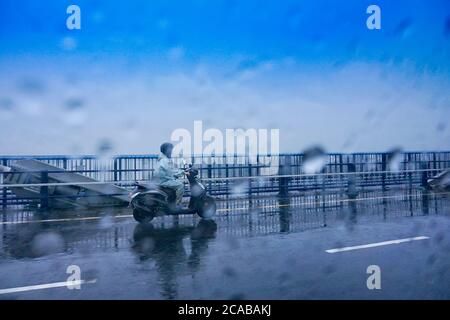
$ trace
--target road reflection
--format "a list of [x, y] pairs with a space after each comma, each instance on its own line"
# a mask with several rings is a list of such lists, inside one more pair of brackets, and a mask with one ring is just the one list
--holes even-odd
[[[192, 269], [198, 266], [201, 253], [207, 240], [214, 238], [216, 231], [226, 237], [248, 237], [281, 233], [295, 233], [317, 228], [332, 227], [338, 223], [344, 222], [349, 232], [353, 231], [361, 221], [378, 220], [386, 220], [403, 216], [444, 215], [448, 213], [449, 198], [444, 195], [434, 193], [430, 191], [417, 189], [402, 193], [397, 191], [377, 192], [360, 192], [359, 195], [349, 194], [344, 197], [326, 194], [300, 195], [253, 199], [253, 207], [249, 207], [247, 211], [231, 210], [216, 215], [215, 221], [201, 221], [197, 223], [198, 218], [190, 216], [164, 217], [155, 220], [152, 225], [138, 225], [128, 216], [130, 212], [102, 212], [98, 215], [94, 212], [57, 212], [45, 213], [29, 210], [6, 212], [1, 212], [0, 241], [0, 259], [18, 259], [35, 258], [57, 253], [94, 253], [100, 249], [111, 250], [129, 249], [131, 237], [134, 249], [141, 259], [148, 259], [146, 255], [154, 256], [156, 254], [163, 256], [166, 252], [169, 260], [175, 254], [177, 259], [182, 256], [180, 244], [188, 240], [192, 249], [187, 258]], [[235, 203], [236, 208], [244, 207], [245, 203]]]
[[[177, 298], [177, 277], [187, 269], [194, 275], [200, 266], [201, 259], [205, 256], [208, 249], [208, 242], [216, 237], [217, 225], [213, 220], [201, 220], [195, 227], [189, 226], [181, 226], [177, 225], [170, 228], [158, 228], [151, 224], [139, 224], [134, 228], [132, 249], [139, 258], [140, 261], [145, 261], [151, 259], [156, 263], [156, 269], [158, 278], [161, 288], [161, 294], [166, 299], [173, 299]], [[188, 254], [183, 241], [187, 237], [190, 242], [191, 252]]]

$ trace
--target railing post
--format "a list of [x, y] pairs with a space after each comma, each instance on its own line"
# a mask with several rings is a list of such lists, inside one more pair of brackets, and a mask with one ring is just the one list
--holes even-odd
[[382, 155], [381, 171], [382, 169], [382, 189], [385, 190], [386, 184], [386, 179], [387, 161], [387, 155], [388, 154], [384, 153]]
[[213, 165], [209, 164], [207, 166], [207, 176], [209, 180], [208, 181], [208, 190], [212, 191], [212, 187], [211, 189], [212, 183], [212, 179], [211, 181], [212, 175], [212, 166]]
[[339, 172], [342, 173], [344, 172], [343, 165], [343, 157], [342, 153], [340, 154], [339, 155]]
[[339, 155], [339, 171], [340, 175], [339, 178], [339, 182], [342, 186], [343, 181], [342, 183], [344, 177], [343, 175], [344, 171], [343, 160], [343, 156], [341, 152]]
[[[48, 190], [48, 186], [46, 185], [40, 187], [40, 209], [48, 209], [49, 205], [49, 200], [48, 195], [49, 197]], [[41, 174], [41, 183], [43, 184], [47, 184], [48, 182], [48, 172], [46, 171], [42, 171]]]
[[429, 188], [427, 180], [428, 180], [428, 174], [429, 164], [425, 162], [422, 162], [420, 168], [423, 170], [421, 176], [421, 187], [428, 189]]
[[[291, 174], [290, 173], [290, 158], [287, 157], [289, 156], [284, 156], [283, 159], [280, 159], [279, 171], [279, 175], [283, 176]], [[279, 180], [279, 195], [282, 196], [288, 196], [289, 192], [289, 179], [291, 178], [285, 177], [280, 177]]]
[[[407, 163], [408, 165], [403, 168], [407, 170], [411, 170], [412, 166], [411, 153], [408, 153], [407, 156]], [[413, 181], [412, 176], [412, 172], [409, 172], [408, 175], [409, 188], [412, 189]]]
[[[2, 189], [2, 200], [3, 200], [2, 204], [2, 208], [5, 209], [6, 209], [7, 201], [7, 190], [4, 186]], [[0, 181], [3, 185], [4, 183], [5, 177], [5, 173], [2, 174], [2, 179]], [[7, 160], [5, 159], [4, 158], [2, 162], [3, 166], [7, 166]]]
[[433, 152], [433, 169], [437, 169], [437, 163], [436, 156], [436, 152]]
[[256, 176], [258, 176], [259, 177], [261, 173], [260, 172], [260, 155], [257, 155], [256, 160]]
[[113, 177], [114, 181], [117, 181], [117, 158], [114, 158], [113, 173]]
[[248, 177], [249, 175], [248, 184], [248, 193], [250, 199], [252, 195], [252, 166], [250, 162], [248, 165]]
[[[4, 186], [2, 189], [2, 208], [5, 209], [6, 209], [7, 199], [7, 190]], [[4, 181], [2, 178], [1, 182], [3, 185], [3, 181]]]
[[356, 175], [356, 167], [354, 163], [348, 163], [347, 168], [348, 173], [347, 178], [347, 195], [350, 200], [354, 200], [358, 195], [359, 191], [358, 190], [358, 186], [359, 188], [357, 181], [358, 181], [358, 177]]
[[118, 160], [119, 169], [118, 167], [119, 174], [119, 178], [118, 176], [119, 181], [122, 181], [122, 159], [120, 158], [116, 159]]
[[282, 159], [280, 159], [279, 164], [278, 176], [279, 175], [280, 175], [279, 180], [279, 195], [282, 196], [286, 196], [286, 191], [287, 193], [286, 186], [286, 182], [284, 177], [282, 177], [284, 174], [284, 165]]

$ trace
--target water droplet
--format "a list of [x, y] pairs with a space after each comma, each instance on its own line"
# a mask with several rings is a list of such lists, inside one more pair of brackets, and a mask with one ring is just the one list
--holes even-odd
[[102, 217], [99, 222], [99, 227], [102, 229], [107, 229], [111, 228], [114, 224], [114, 220], [112, 216], [108, 215], [107, 215], [103, 217]]
[[287, 272], [282, 272], [282, 273], [278, 275], [278, 278], [277, 276], [279, 282], [286, 282], [290, 281], [291, 277], [291, 275]]
[[103, 139], [99, 141], [97, 145], [97, 154], [101, 156], [105, 156], [109, 154], [113, 151], [113, 143], [108, 139]]
[[230, 249], [235, 250], [239, 249], [240, 248], [240, 244], [238, 240], [239, 239], [234, 238], [230, 238], [227, 240], [227, 244]]
[[170, 60], [179, 60], [184, 57], [185, 52], [184, 48], [177, 46], [178, 47], [174, 47], [169, 50], [167, 55]]
[[19, 89], [23, 92], [27, 94], [38, 94], [43, 92], [44, 91], [44, 87], [43, 83], [36, 79], [32, 78], [25, 78], [19, 82]]
[[244, 181], [239, 181], [235, 182], [231, 188], [231, 194], [238, 197], [244, 197], [247, 195], [248, 191], [248, 181], [242, 180]]
[[65, 103], [65, 110], [62, 111], [61, 115], [64, 123], [70, 126], [81, 126], [85, 122], [86, 118], [86, 114], [84, 110], [84, 101], [80, 98], [69, 98]]
[[249, 213], [250, 220], [253, 222], [256, 222], [258, 219], [260, 213], [260, 209], [256, 208], [252, 208]]
[[323, 268], [323, 273], [328, 275], [329, 274], [335, 273], [337, 270], [337, 266], [333, 264], [329, 264], [324, 267]]
[[5, 97], [1, 98], [0, 99], [0, 111], [2, 110], [9, 111], [13, 109], [14, 105], [14, 103], [12, 99]]
[[136, 127], [136, 120], [130, 120], [123, 124], [124, 135], [127, 139], [132, 140], [137, 140], [139, 137], [139, 132]]
[[432, 265], [434, 265], [437, 259], [437, 255], [435, 254], [430, 254], [427, 259], [427, 264], [431, 266]]
[[450, 16], [448, 16], [444, 24], [444, 36], [449, 37], [450, 37]]
[[258, 187], [262, 187], [269, 186], [270, 184], [270, 179], [268, 179], [263, 177], [259, 177], [256, 179], [256, 183]]
[[42, 256], [62, 252], [64, 249], [64, 241], [60, 234], [53, 232], [44, 232], [36, 235], [33, 239], [31, 245], [32, 251], [35, 256]]
[[388, 170], [396, 172], [400, 170], [400, 167], [403, 160], [403, 154], [401, 149], [399, 148], [395, 148], [388, 152], [387, 156]]
[[148, 252], [152, 251], [155, 245], [155, 243], [153, 239], [149, 237], [146, 237], [140, 241], [139, 244], [140, 244], [140, 248], [142, 251], [143, 252]]
[[406, 18], [402, 20], [401, 20], [397, 26], [395, 28], [393, 32], [395, 36], [404, 37], [409, 33], [412, 28], [413, 20], [410, 18]]
[[443, 241], [445, 237], [445, 233], [441, 231], [439, 232], [437, 232], [433, 238], [434, 242], [437, 244], [443, 243], [441, 242]]
[[69, 98], [65, 103], [66, 108], [69, 110], [78, 109], [83, 107], [84, 106], [84, 102], [83, 99], [79, 98]]
[[76, 49], [77, 45], [77, 41], [72, 37], [65, 37], [61, 40], [61, 44], [60, 45], [63, 50], [67, 51], [71, 51], [75, 49]]
[[232, 294], [229, 298], [231, 300], [243, 300], [245, 299], [245, 295], [242, 293], [234, 293], [236, 294]]
[[443, 132], [446, 128], [446, 124], [443, 122], [439, 122], [437, 125], [436, 130], [439, 132]]
[[231, 266], [227, 266], [222, 270], [224, 271], [222, 271], [225, 276], [233, 278], [237, 277], [237, 273], [234, 268], [230, 267]]
[[320, 172], [325, 166], [327, 162], [327, 155], [323, 149], [320, 147], [316, 146], [305, 150], [304, 152], [303, 163], [303, 171], [308, 174], [311, 174]]

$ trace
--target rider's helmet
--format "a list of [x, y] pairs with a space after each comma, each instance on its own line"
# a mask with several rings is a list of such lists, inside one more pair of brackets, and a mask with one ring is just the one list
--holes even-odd
[[160, 147], [160, 151], [169, 158], [171, 158], [172, 152], [172, 151], [174, 147], [172, 143], [166, 142], [167, 143], [163, 143]]

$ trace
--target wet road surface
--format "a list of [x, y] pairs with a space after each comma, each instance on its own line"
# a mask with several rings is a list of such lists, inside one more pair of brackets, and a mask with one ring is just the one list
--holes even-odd
[[[128, 209], [107, 209], [88, 212], [63, 212], [41, 213], [19, 210], [1, 212], [0, 239], [0, 299], [450, 299], [450, 199], [448, 195], [430, 194], [420, 190], [396, 190], [388, 192], [368, 192], [361, 194], [356, 201], [349, 201], [339, 194], [294, 195], [288, 200], [275, 198], [230, 200], [219, 203], [220, 209], [213, 221], [202, 221], [194, 216], [156, 218], [150, 225], [139, 225], [131, 217]], [[367, 286], [367, 268], [373, 265], [379, 266], [381, 289], [369, 290]], [[80, 289], [69, 289], [74, 274], [73, 270], [79, 267], [81, 279]]]

